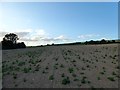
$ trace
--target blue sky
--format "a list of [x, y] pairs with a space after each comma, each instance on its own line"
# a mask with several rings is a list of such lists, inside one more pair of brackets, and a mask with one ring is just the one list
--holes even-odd
[[105, 2], [107, 3], [93, 2], [85, 3], [81, 2], [77, 3], [69, 2], [58, 3], [53, 2], [47, 3], [38, 2], [28, 3], [22, 2], [24, 3], [2, 3], [0, 6], [0, 10], [2, 11], [0, 14], [2, 15], [0, 19], [0, 30], [3, 34], [1, 35], [1, 39], [4, 35], [4, 34], [12, 32], [17, 34], [18, 35], [20, 39], [19, 41], [23, 41], [28, 45], [37, 45], [53, 43], [65, 43], [78, 41], [95, 40], [99, 40], [103, 38], [108, 39], [117, 39], [118, 37], [118, 3], [116, 2]]

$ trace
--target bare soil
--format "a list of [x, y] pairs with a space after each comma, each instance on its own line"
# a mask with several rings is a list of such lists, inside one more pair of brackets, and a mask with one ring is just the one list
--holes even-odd
[[118, 71], [120, 70], [120, 66], [118, 63], [118, 44], [102, 44], [100, 45], [83, 45], [53, 46], [40, 47], [32, 48], [21, 49], [7, 50], [3, 50], [2, 68], [3, 76], [3, 88], [118, 88], [118, 80], [120, 76]]

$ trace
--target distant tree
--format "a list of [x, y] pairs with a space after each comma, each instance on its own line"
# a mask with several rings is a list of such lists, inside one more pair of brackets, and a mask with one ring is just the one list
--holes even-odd
[[105, 39], [103, 39], [99, 42], [102, 44], [106, 44], [107, 43]]
[[95, 44], [100, 44], [100, 41], [95, 41]]
[[19, 39], [17, 35], [13, 33], [9, 33], [11, 34], [6, 34], [4, 38], [3, 37], [3, 41], [10, 41], [14, 43], [12, 44], [16, 44], [17, 40]]
[[94, 44], [95, 42], [92, 40], [87, 43], [91, 44]]
[[47, 44], [47, 46], [50, 46], [50, 44]]
[[112, 43], [115, 43], [115, 40], [112, 40]]
[[54, 45], [54, 43], [51, 44]]
[[88, 43], [88, 42], [87, 40], [86, 42], [83, 43], [87, 45]]
[[106, 42], [109, 43], [111, 43], [111, 41]]

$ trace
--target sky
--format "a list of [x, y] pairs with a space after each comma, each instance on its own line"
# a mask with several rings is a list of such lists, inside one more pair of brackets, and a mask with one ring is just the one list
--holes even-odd
[[13, 33], [17, 34], [19, 38], [18, 42], [23, 42], [28, 46], [44, 45], [48, 44], [57, 43], [61, 43], [80, 42], [92, 40], [111, 39], [118, 39], [118, 3], [116, 2], [13, 2], [8, 2], [4, 3], [0, 3], [0, 42], [6, 33]]

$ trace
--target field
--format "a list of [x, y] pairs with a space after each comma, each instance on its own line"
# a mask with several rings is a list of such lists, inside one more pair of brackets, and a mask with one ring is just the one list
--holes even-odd
[[4, 50], [3, 53], [2, 67], [3, 77], [3, 88], [118, 88], [118, 80], [120, 77], [119, 73], [118, 75], [118, 69], [119, 71], [120, 67], [118, 64], [118, 44], [103, 44], [99, 45], [86, 45], [56, 46], [52, 46], [40, 47], [32, 48], [8, 50]]

